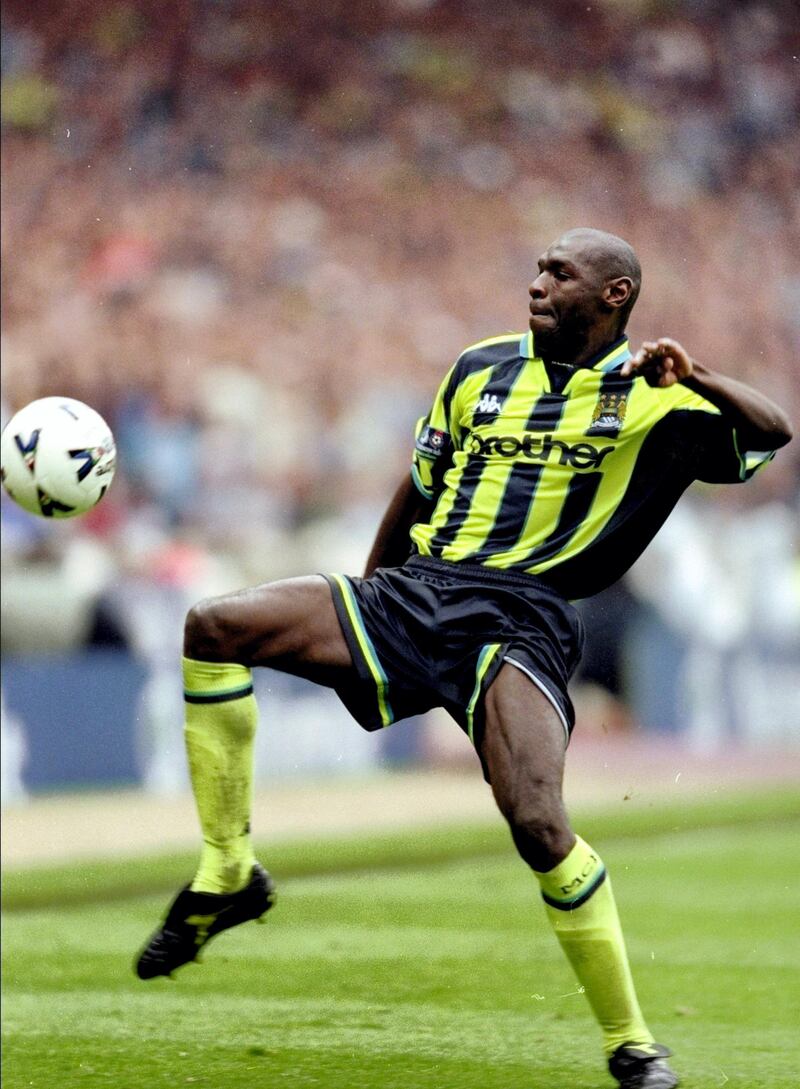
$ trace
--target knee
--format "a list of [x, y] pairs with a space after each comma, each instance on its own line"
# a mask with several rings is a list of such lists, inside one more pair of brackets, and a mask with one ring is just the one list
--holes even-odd
[[211, 661], [228, 662], [237, 662], [237, 649], [224, 597], [203, 600], [190, 609], [186, 617], [184, 628], [184, 653], [186, 657]]
[[508, 822], [515, 845], [521, 857], [532, 869], [541, 872], [551, 869], [567, 856], [575, 840], [560, 796], [552, 797], [547, 793], [528, 792], [524, 799], [516, 801], [504, 808], [504, 814]]

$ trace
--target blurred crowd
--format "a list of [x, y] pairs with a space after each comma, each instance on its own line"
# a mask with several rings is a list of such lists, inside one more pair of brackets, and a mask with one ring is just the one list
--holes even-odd
[[[2, 17], [3, 415], [40, 396], [61, 392], [85, 400], [104, 413], [117, 435], [121, 467], [109, 496], [91, 516], [68, 528], [26, 517], [4, 502], [6, 569], [58, 562], [68, 574], [85, 638], [148, 642], [147, 593], [178, 616], [188, 595], [315, 569], [359, 570], [386, 498], [408, 465], [411, 430], [456, 354], [472, 340], [526, 326], [526, 291], [540, 250], [567, 227], [590, 224], [625, 236], [641, 255], [645, 282], [630, 329], [633, 340], [672, 334], [701, 360], [763, 387], [800, 418], [800, 10], [794, 0], [560, 0], [558, 4], [486, 0], [133, 0], [6, 0]], [[789, 453], [741, 498], [709, 498], [702, 510], [797, 511], [796, 455]], [[48, 638], [28, 622], [11, 626], [16, 646]], [[787, 530], [787, 565], [795, 572], [796, 533]]]

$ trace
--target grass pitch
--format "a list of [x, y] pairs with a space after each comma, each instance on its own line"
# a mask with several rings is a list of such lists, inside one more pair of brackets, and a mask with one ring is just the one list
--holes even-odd
[[[175, 980], [137, 981], [131, 961], [165, 908], [165, 895], [69, 904], [55, 911], [40, 895], [41, 907], [25, 907], [24, 881], [10, 882], [4, 928], [4, 1084], [6, 1089], [108, 1086], [118, 1089], [194, 1085], [202, 1089], [250, 1089], [258, 1085], [351, 1089], [602, 1089], [613, 1084], [605, 1073], [598, 1032], [545, 920], [535, 883], [504, 838], [487, 837], [474, 858], [454, 835], [454, 860], [425, 846], [424, 833], [392, 838], [382, 862], [374, 841], [364, 850], [372, 869], [337, 873], [336, 857], [358, 857], [357, 842], [328, 848], [330, 874], [305, 875], [264, 855], [279, 880], [279, 900], [265, 927], [247, 926], [218, 937], [208, 948], [203, 966], [183, 968]], [[800, 1000], [798, 831], [797, 800], [772, 805], [739, 801], [715, 804], [701, 825], [651, 811], [630, 816], [617, 835], [602, 835], [603, 820], [578, 823], [579, 829], [602, 853], [612, 873], [643, 1007], [658, 1038], [673, 1047], [685, 1089], [791, 1089], [800, 1068], [796, 1023]], [[85, 879], [98, 885], [98, 866]]]

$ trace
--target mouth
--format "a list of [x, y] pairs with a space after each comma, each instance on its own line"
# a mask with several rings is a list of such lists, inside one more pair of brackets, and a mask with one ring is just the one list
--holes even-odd
[[529, 306], [530, 319], [529, 323], [532, 329], [536, 326], [543, 324], [556, 324], [555, 316], [549, 311], [542, 311], [535, 309]]

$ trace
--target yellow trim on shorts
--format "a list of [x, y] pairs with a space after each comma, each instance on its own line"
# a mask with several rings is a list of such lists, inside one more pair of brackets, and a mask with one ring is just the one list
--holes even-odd
[[355, 636], [364, 659], [376, 685], [378, 705], [383, 727], [390, 726], [395, 719], [388, 698], [389, 683], [371, 640], [364, 625], [356, 598], [347, 579], [337, 573], [329, 576], [334, 580], [341, 593], [342, 599]]
[[473, 730], [474, 726], [474, 711], [481, 692], [483, 678], [503, 644], [496, 643], [484, 645], [480, 653], [476, 667], [476, 682], [466, 711], [467, 723], [467, 730], [470, 741], [474, 744]]

